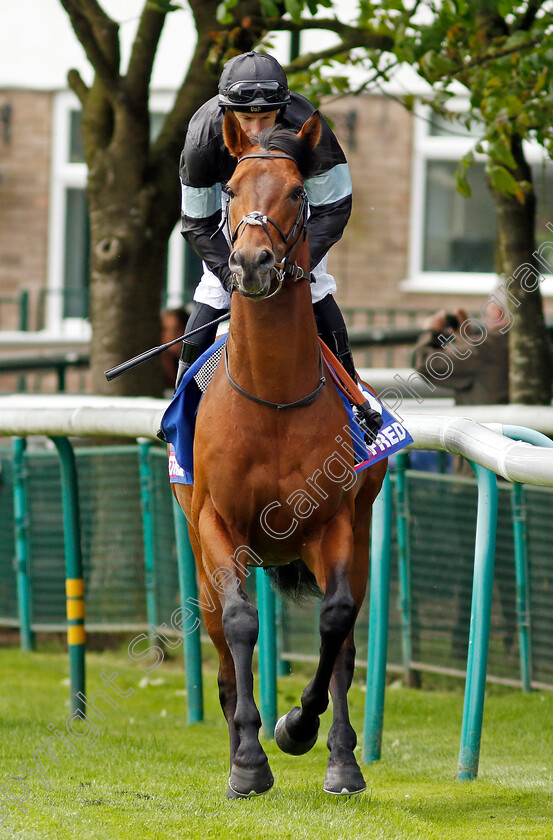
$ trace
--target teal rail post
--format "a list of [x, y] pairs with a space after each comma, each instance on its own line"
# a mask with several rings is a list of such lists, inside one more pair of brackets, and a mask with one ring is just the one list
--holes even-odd
[[277, 643], [277, 676], [289, 676], [291, 672], [291, 665], [290, 661], [282, 657], [282, 652], [286, 650], [286, 637], [284, 625], [284, 609], [281, 596], [276, 594], [275, 599], [276, 621]]
[[470, 462], [475, 473], [478, 485], [478, 507], [476, 529], [474, 567], [468, 656], [458, 773], [458, 781], [471, 780], [477, 777], [482, 727], [492, 603], [498, 500], [497, 479], [495, 475], [477, 464]]
[[275, 606], [275, 594], [263, 569], [259, 568], [255, 570], [256, 576], [256, 588], [259, 619], [259, 651], [260, 711], [262, 722], [262, 733], [265, 738], [274, 738], [274, 731], [277, 721], [277, 642], [275, 630], [276, 611]]
[[68, 626], [67, 630], [70, 671], [70, 700], [72, 712], [81, 712], [84, 716], [86, 708], [84, 700], [85, 690], [85, 638], [84, 615], [84, 586], [80, 526], [80, 513], [77, 472], [74, 452], [68, 439], [64, 437], [51, 437], [59, 453], [61, 464], [61, 479], [66, 571], [66, 606]]
[[204, 720], [203, 696], [202, 660], [200, 630], [200, 615], [198, 605], [198, 591], [195, 560], [188, 536], [186, 517], [173, 496], [173, 511], [175, 530], [180, 598], [183, 615], [188, 615], [190, 619], [184, 623], [189, 627], [194, 627], [193, 632], [183, 633], [184, 649], [184, 661], [187, 697], [187, 717], [190, 724]]
[[390, 572], [392, 504], [391, 481], [388, 472], [385, 477], [383, 486], [374, 504], [371, 534], [370, 605], [368, 643], [368, 656], [363, 741], [362, 761], [369, 764], [381, 758], [388, 633]]
[[143, 534], [147, 620], [150, 628], [150, 633], [154, 633], [158, 624], [157, 601], [157, 585], [155, 571], [155, 548], [153, 514], [152, 497], [152, 475], [149, 455], [151, 444], [150, 440], [139, 440], [139, 462]]
[[524, 692], [531, 692], [532, 672], [532, 653], [530, 620], [531, 616], [529, 591], [527, 545], [527, 513], [526, 498], [523, 486], [515, 482], [512, 489], [511, 505], [513, 524], [513, 533], [516, 587], [516, 607], [519, 642], [519, 656], [522, 687]]
[[[513, 529], [515, 568], [517, 600], [517, 622], [518, 626], [520, 667], [522, 687], [525, 692], [530, 692], [533, 672], [531, 633], [531, 621], [529, 575], [527, 548], [527, 532], [526, 528], [527, 514], [525, 491], [522, 485], [515, 483], [513, 487], [512, 502]], [[503, 425], [503, 434], [510, 438], [545, 447], [553, 447], [553, 441], [542, 433], [523, 427], [511, 425]]]
[[411, 682], [412, 640], [410, 556], [409, 545], [409, 515], [407, 489], [405, 472], [408, 464], [408, 454], [399, 452], [396, 458], [396, 477], [395, 486], [396, 496], [398, 555], [398, 568], [400, 592], [399, 604], [401, 619], [401, 634], [404, 684], [408, 686]]
[[24, 458], [26, 443], [25, 438], [17, 437], [13, 439], [13, 490], [14, 512], [15, 549], [17, 568], [17, 591], [21, 649], [28, 652], [34, 648], [34, 635], [31, 629], [31, 597], [30, 574], [29, 525], [26, 480], [26, 468]]

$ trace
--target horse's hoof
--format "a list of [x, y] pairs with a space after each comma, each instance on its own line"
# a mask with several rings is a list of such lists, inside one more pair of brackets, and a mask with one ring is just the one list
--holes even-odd
[[302, 755], [311, 750], [317, 740], [319, 724], [319, 720], [317, 717], [317, 728], [315, 734], [311, 738], [304, 741], [298, 741], [292, 738], [289, 733], [286, 726], [286, 722], [288, 715], [295, 711], [300, 711], [299, 707], [295, 707], [288, 714], [281, 717], [276, 724], [274, 734], [277, 745], [284, 752], [293, 755]]
[[227, 795], [228, 799], [248, 798], [265, 793], [273, 787], [274, 779], [267, 760], [261, 766], [250, 768], [243, 768], [233, 764], [231, 770]]
[[352, 765], [335, 765], [327, 767], [324, 785], [324, 792], [335, 795], [352, 795], [360, 793], [366, 790], [366, 784], [363, 776], [357, 764]]

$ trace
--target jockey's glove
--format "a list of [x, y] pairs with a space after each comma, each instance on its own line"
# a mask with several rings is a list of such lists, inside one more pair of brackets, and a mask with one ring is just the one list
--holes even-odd
[[382, 415], [370, 406], [370, 403], [367, 401], [360, 405], [353, 407], [354, 414], [357, 422], [364, 435], [365, 442], [369, 445], [373, 444], [383, 423]]

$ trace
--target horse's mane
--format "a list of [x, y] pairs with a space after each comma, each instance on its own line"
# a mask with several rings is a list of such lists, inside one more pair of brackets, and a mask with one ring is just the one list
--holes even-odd
[[310, 176], [316, 167], [317, 159], [317, 149], [312, 149], [308, 143], [300, 138], [294, 130], [276, 124], [268, 128], [262, 130], [257, 138], [252, 138], [251, 142], [259, 146], [264, 150], [268, 152], [280, 151], [291, 156], [294, 160], [301, 174], [304, 179]]

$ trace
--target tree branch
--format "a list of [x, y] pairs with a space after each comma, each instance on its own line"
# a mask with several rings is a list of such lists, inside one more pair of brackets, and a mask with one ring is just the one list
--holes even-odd
[[503, 49], [498, 50], [492, 53], [488, 53], [470, 61], [466, 64], [455, 70], [440, 76], [440, 80], [461, 76], [474, 67], [483, 65], [496, 59], [534, 47], [542, 43], [542, 38], [538, 37], [526, 43]]
[[217, 92], [217, 78], [210, 79], [209, 72], [206, 68], [210, 51], [213, 45], [212, 28], [217, 0], [192, 0], [189, 4], [195, 20], [198, 35], [195, 50], [182, 83], [176, 94], [171, 109], [167, 115], [160, 133], [152, 148], [152, 155], [157, 158], [172, 158], [176, 165], [183, 145], [189, 119], [205, 101]]
[[127, 90], [133, 93], [137, 93], [139, 99], [147, 101], [149, 84], [157, 49], [167, 13], [159, 11], [159, 9], [151, 7], [145, 1], [140, 20], [139, 25], [133, 45], [126, 78]]
[[71, 24], [81, 44], [85, 50], [87, 57], [111, 98], [115, 99], [119, 96], [121, 79], [118, 68], [118, 49], [111, 50], [112, 56], [107, 55], [107, 40], [113, 42], [114, 34], [117, 41], [118, 26], [107, 17], [95, 0], [59, 0], [69, 17]]
[[285, 72], [288, 74], [300, 71], [309, 68], [313, 63], [335, 57], [358, 47], [367, 46], [359, 37], [351, 37], [353, 38], [344, 40], [334, 46], [318, 52], [303, 54], [284, 67]]
[[306, 20], [299, 23], [289, 20], [270, 18], [266, 19], [266, 27], [268, 31], [280, 31], [301, 32], [307, 30], [318, 29], [335, 32], [342, 37], [344, 41], [349, 40], [353, 41], [357, 39], [358, 43], [352, 45], [366, 48], [388, 50], [392, 48], [394, 44], [393, 38], [389, 35], [375, 32], [368, 29], [364, 29], [346, 24], [336, 19], [322, 19]]
[[75, 68], [68, 71], [67, 77], [69, 86], [74, 92], [83, 106], [85, 104], [89, 91], [88, 87], [83, 80], [79, 72]]
[[[382, 89], [378, 83], [379, 79], [383, 79], [384, 81], [388, 81], [388, 75], [390, 71], [400, 66], [401, 62], [396, 59], [386, 67], [380, 68], [375, 68], [373, 75], [354, 89], [345, 91], [341, 93], [331, 96], [327, 101], [325, 98], [325, 104], [334, 102], [350, 96], [359, 96], [373, 85], [384, 95], [388, 96]], [[404, 102], [397, 96], [396, 100], [406, 107]]]

